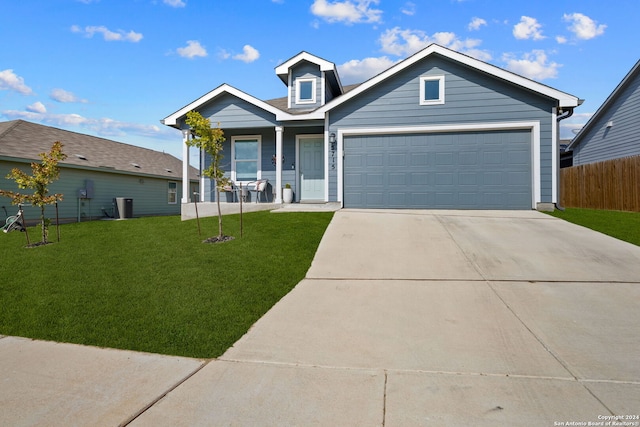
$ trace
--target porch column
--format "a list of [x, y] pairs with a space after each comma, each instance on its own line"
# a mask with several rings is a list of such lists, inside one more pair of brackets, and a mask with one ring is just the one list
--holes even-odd
[[282, 203], [282, 168], [283, 138], [283, 134], [284, 128], [281, 126], [275, 126], [276, 138], [276, 184], [275, 182], [276, 190], [274, 203]]
[[189, 195], [189, 147], [187, 143], [189, 136], [190, 131], [187, 129], [182, 129], [183, 143], [183, 151], [182, 155], [183, 159], [182, 176], [182, 203], [189, 203], [190, 198]]

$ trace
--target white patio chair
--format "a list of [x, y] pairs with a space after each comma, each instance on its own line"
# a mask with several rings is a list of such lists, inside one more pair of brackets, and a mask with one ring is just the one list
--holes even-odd
[[266, 191], [267, 189], [268, 179], [261, 179], [263, 180], [258, 180], [254, 182], [249, 183], [248, 186], [253, 186], [253, 188], [249, 188], [249, 192], [255, 192], [255, 203], [258, 203], [260, 194], [264, 196], [265, 201], [268, 202], [268, 197]]

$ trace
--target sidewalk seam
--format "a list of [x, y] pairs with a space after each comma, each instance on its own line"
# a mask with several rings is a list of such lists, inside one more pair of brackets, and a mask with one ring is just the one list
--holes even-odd
[[142, 415], [165, 397], [181, 385], [191, 378], [211, 362], [211, 360], [205, 360], [200, 366], [180, 380], [146, 405], [142, 408], [136, 413], [124, 421], [125, 422], [120, 423], [118, 427], [125, 427], [127, 426]]

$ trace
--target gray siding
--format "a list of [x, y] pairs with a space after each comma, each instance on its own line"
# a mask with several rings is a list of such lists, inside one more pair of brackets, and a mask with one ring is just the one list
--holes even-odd
[[[292, 79], [291, 86], [291, 105], [293, 109], [309, 110], [321, 106], [322, 97], [321, 84], [321, 80], [322, 74], [318, 65], [307, 62], [302, 62], [291, 70]], [[312, 103], [296, 104], [296, 91], [297, 87], [296, 80], [299, 78], [316, 78], [316, 84], [315, 90], [316, 96], [316, 103]]]
[[[220, 166], [226, 171], [226, 176], [230, 176], [231, 164], [231, 141], [233, 136], [252, 135], [258, 135], [262, 136], [261, 153], [261, 178], [269, 180], [269, 187], [268, 191], [270, 200], [275, 191], [276, 179], [276, 168], [272, 161], [272, 157], [275, 153], [275, 128], [261, 128], [259, 129], [234, 129], [230, 130], [224, 129], [226, 139], [223, 145], [223, 159]], [[282, 185], [289, 183], [293, 189], [295, 195], [297, 198], [296, 183], [296, 174], [297, 170], [295, 149], [296, 143], [296, 136], [306, 134], [322, 134], [324, 129], [320, 126], [312, 126], [294, 127], [285, 125], [285, 130], [283, 136], [283, 153], [284, 159], [282, 177]], [[205, 201], [215, 201], [215, 189], [210, 180], [205, 180]], [[206, 155], [205, 162], [205, 168], [210, 165], [210, 158]], [[223, 195], [221, 200], [230, 202], [232, 198]]]
[[208, 103], [198, 110], [204, 117], [209, 118], [214, 127], [219, 123], [222, 128], [227, 129], [234, 129], [248, 127], [263, 127], [276, 124], [275, 115], [264, 110], [248, 102], [229, 94], [225, 94]]
[[[604, 110], [598, 113], [598, 117], [590, 124], [586, 133], [582, 135], [580, 141], [573, 149], [573, 164], [578, 165], [631, 156], [640, 155], [640, 122], [638, 118], [640, 111], [640, 72], [618, 94], [611, 104]], [[613, 126], [609, 128], [605, 127], [608, 121], [613, 121]]]
[[[431, 56], [399, 73], [366, 92], [332, 110], [329, 115], [331, 132], [340, 128], [359, 127], [407, 126], [465, 123], [523, 121], [539, 121], [541, 125], [541, 202], [551, 202], [552, 193], [552, 109], [555, 105], [555, 101], [509, 84], [462, 65], [438, 56]], [[429, 75], [445, 75], [445, 104], [424, 106], [419, 105], [419, 77]]]
[[[180, 215], [180, 202], [182, 195], [181, 178], [177, 177], [175, 180], [149, 177], [62, 167], [59, 180], [50, 185], [50, 194], [58, 193], [63, 194], [64, 200], [59, 203], [59, 215], [61, 219], [72, 220], [77, 220], [79, 214], [81, 220], [96, 219], [104, 217], [102, 207], [111, 214], [113, 198], [118, 197], [133, 198], [133, 216], [168, 215]], [[0, 175], [3, 179], [12, 168], [17, 167], [30, 174], [30, 167], [24, 163], [2, 162], [0, 164]], [[81, 200], [77, 198], [78, 190], [85, 187], [85, 180], [92, 180], [94, 185], [94, 198], [90, 200]], [[177, 182], [177, 204], [168, 204], [168, 185], [170, 181]], [[18, 190], [12, 180], [4, 179], [0, 183], [0, 188], [15, 191], [28, 192], [28, 190]], [[39, 216], [39, 208], [25, 208], [25, 215], [28, 220], [37, 220]], [[17, 208], [11, 205], [10, 198], [0, 197], [1, 206], [5, 206], [9, 214], [14, 214]], [[52, 205], [45, 209], [48, 217], [55, 218], [55, 209]], [[4, 209], [0, 213], [0, 218], [4, 218]]]

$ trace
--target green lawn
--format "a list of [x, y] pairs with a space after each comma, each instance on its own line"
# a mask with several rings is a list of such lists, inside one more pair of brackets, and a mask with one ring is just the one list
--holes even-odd
[[[244, 238], [239, 237], [239, 215], [224, 216], [225, 234], [237, 237], [225, 243], [203, 244], [201, 240], [217, 234], [217, 218], [202, 219], [203, 236], [198, 236], [196, 221], [181, 222], [178, 217], [157, 217], [118, 221], [99, 221], [61, 225], [61, 242], [34, 248], [26, 248], [24, 232], [0, 233], [0, 334], [192, 357], [211, 358], [219, 356], [246, 332], [249, 327], [295, 286], [306, 274], [323, 233], [332, 217], [333, 213], [297, 213], [275, 214], [265, 211], [244, 214]], [[29, 228], [32, 241], [39, 239], [38, 228]], [[56, 240], [56, 229], [51, 227], [50, 240]]]
[[576, 224], [578, 224], [628, 242], [640, 246], [640, 213], [634, 212], [611, 211], [573, 208], [567, 208], [564, 212], [560, 211], [556, 211], [550, 214], [554, 216]]

